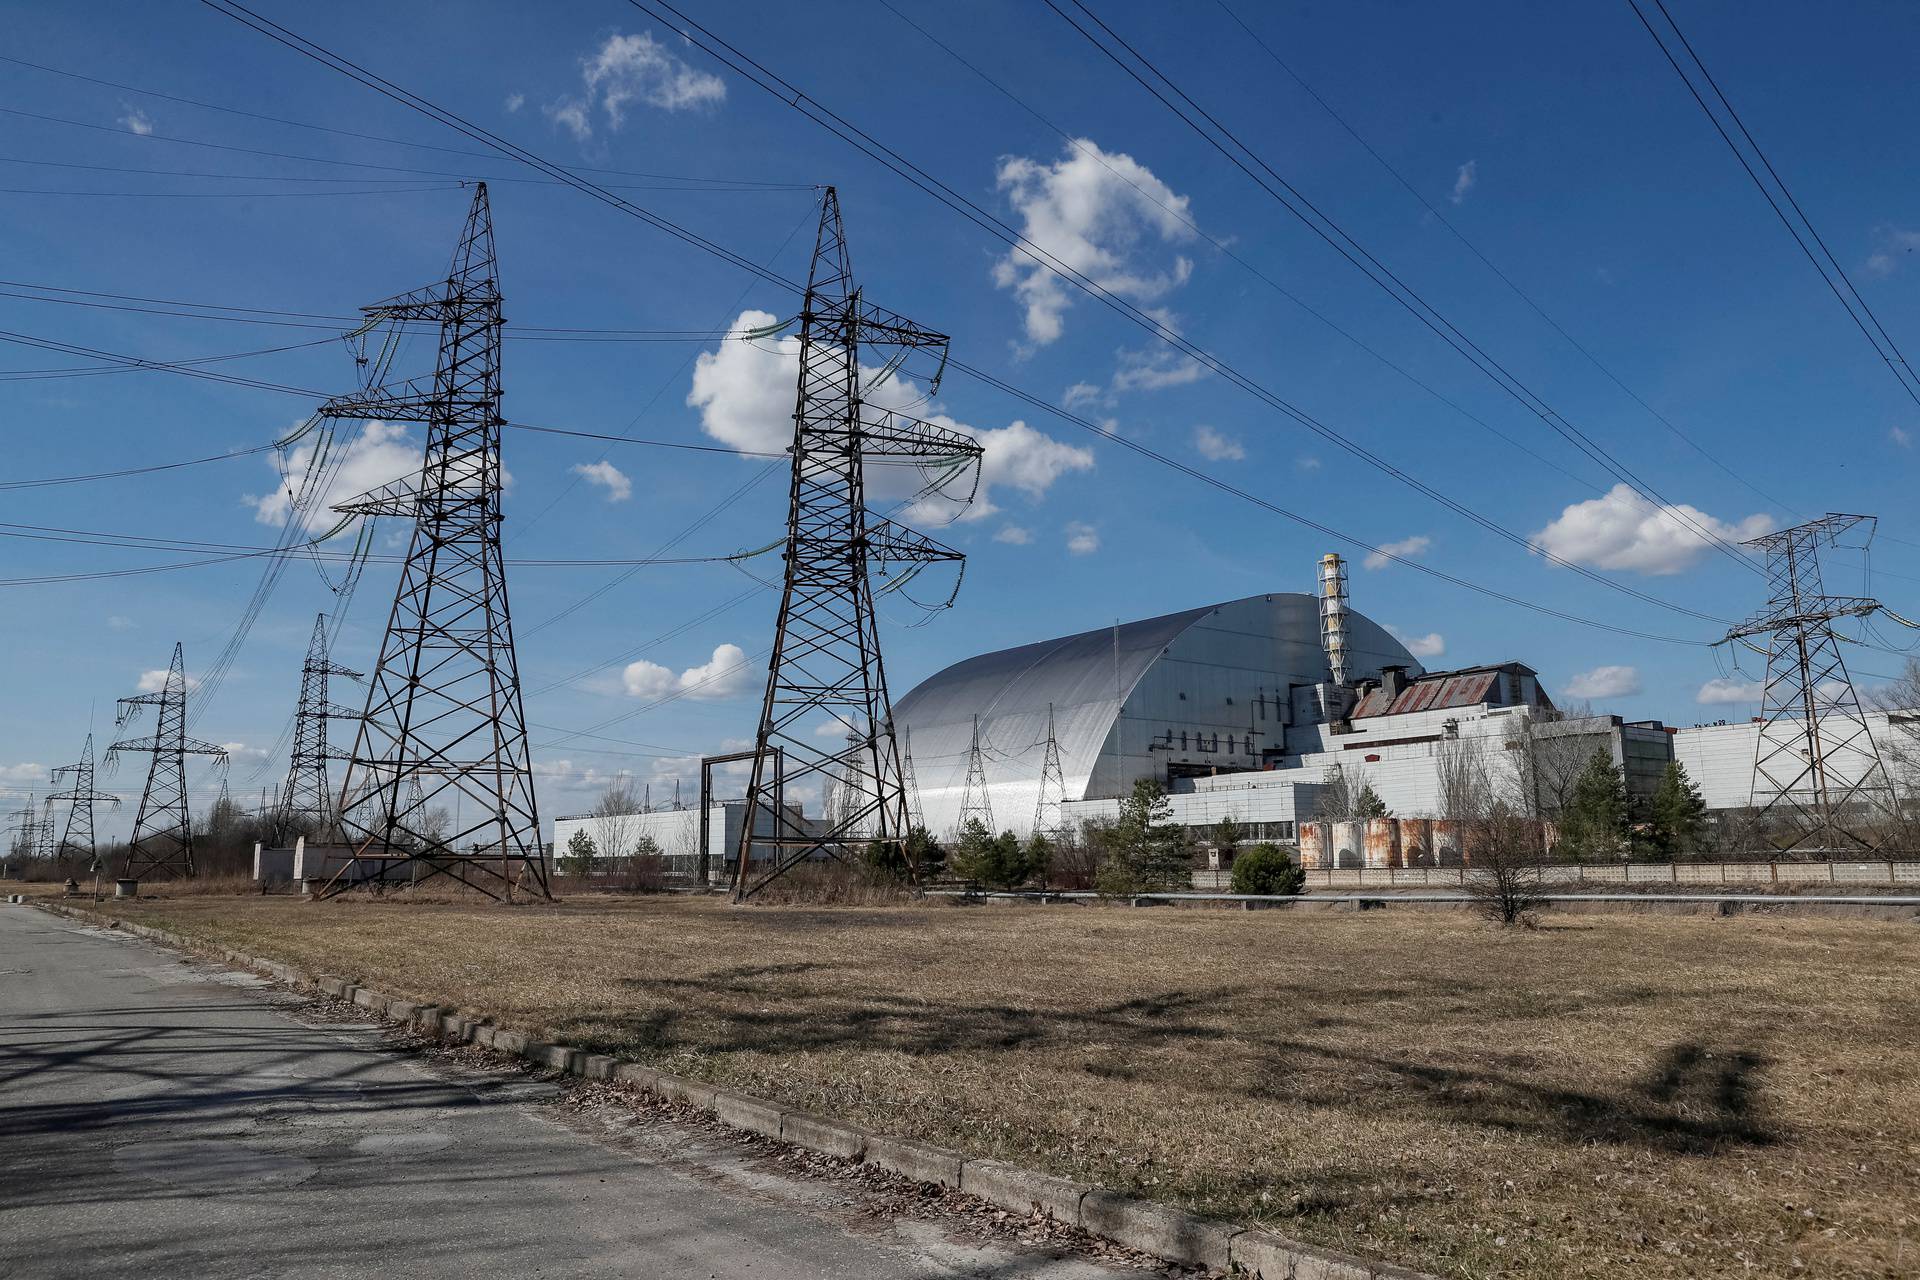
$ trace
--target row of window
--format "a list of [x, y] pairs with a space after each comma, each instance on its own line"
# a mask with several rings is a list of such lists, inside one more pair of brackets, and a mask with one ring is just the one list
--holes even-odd
[[[1296, 837], [1296, 827], [1293, 821], [1240, 823], [1240, 837], [1243, 842], [1282, 841], [1293, 841]], [[1215, 830], [1212, 825], [1189, 825], [1188, 831], [1199, 840], [1212, 840]]]
[[[1223, 738], [1218, 731], [1208, 733], [1168, 730], [1164, 733], [1159, 745], [1162, 749], [1209, 754], [1221, 753]], [[1230, 733], [1225, 736], [1225, 754], [1242, 754], [1242, 740], [1239, 734]], [[1244, 737], [1244, 754], [1254, 754], [1257, 750], [1254, 734], [1250, 733]]]

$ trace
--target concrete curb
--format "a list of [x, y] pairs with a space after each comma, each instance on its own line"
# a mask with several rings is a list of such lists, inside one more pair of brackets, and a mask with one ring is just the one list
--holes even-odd
[[34, 906], [79, 921], [101, 924], [191, 954], [211, 957], [352, 1003], [380, 1019], [401, 1023], [439, 1039], [484, 1046], [548, 1069], [587, 1079], [615, 1081], [708, 1113], [729, 1126], [815, 1152], [875, 1166], [917, 1182], [940, 1184], [1021, 1215], [1037, 1213], [1171, 1262], [1209, 1267], [1263, 1280], [1436, 1280], [1422, 1273], [1320, 1249], [1270, 1232], [1208, 1219], [1156, 1202], [1141, 1200], [995, 1160], [971, 1159], [956, 1151], [882, 1134], [626, 1061], [565, 1045], [544, 1043], [459, 1012], [390, 997], [333, 975], [309, 975], [281, 963], [213, 946], [166, 931], [48, 902]]

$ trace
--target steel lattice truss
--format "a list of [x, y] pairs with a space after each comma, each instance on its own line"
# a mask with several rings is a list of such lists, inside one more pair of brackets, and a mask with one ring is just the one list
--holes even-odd
[[327, 649], [326, 614], [318, 614], [303, 666], [289, 773], [283, 785], [276, 820], [280, 842], [287, 843], [298, 833], [323, 842], [334, 839], [333, 806], [335, 798], [329, 785], [327, 762], [341, 756], [329, 749], [327, 727], [329, 720], [358, 720], [360, 712], [330, 702], [329, 681], [334, 675], [359, 680], [362, 674], [330, 660]]
[[1049, 703], [1047, 733], [1034, 819], [1034, 831], [1051, 839], [1059, 839], [1064, 825], [1065, 783], [1055, 724], [1053, 703]]
[[73, 764], [58, 767], [52, 771], [52, 779], [56, 784], [70, 779], [69, 789], [49, 795], [49, 801], [63, 801], [69, 803], [67, 822], [58, 846], [58, 857], [83, 857], [91, 867], [97, 857], [93, 805], [104, 802], [117, 807], [120, 802], [117, 796], [95, 790], [96, 775], [93, 736], [88, 734], [80, 760]]
[[[802, 313], [784, 589], [753, 759], [735, 881], [735, 899], [744, 899], [800, 861], [815, 856], [842, 858], [869, 839], [904, 840], [910, 820], [901, 753], [895, 737], [875, 615], [871, 572], [897, 566], [905, 577], [931, 562], [961, 562], [962, 554], [868, 511], [864, 468], [873, 459], [908, 460], [955, 473], [976, 467], [982, 447], [963, 433], [863, 403], [860, 351], [873, 348], [885, 356], [876, 386], [914, 353], [934, 353], [944, 366], [947, 338], [888, 311], [864, 303], [852, 275], [836, 191], [827, 189]], [[776, 754], [785, 759], [785, 787], [817, 786], [840, 797], [823, 829], [813, 829], [779, 801], [781, 782], [768, 767]], [[755, 848], [771, 851], [761, 866], [752, 865]]]
[[987, 780], [980, 738], [979, 718], [976, 714], [973, 718], [968, 767], [966, 772], [956, 830], [963, 834], [972, 823], [977, 822], [991, 835], [995, 829], [991, 805], [991, 795]]
[[225, 765], [227, 752], [218, 745], [189, 737], [186, 733], [186, 684], [182, 646], [177, 643], [161, 690], [118, 700], [118, 727], [134, 721], [145, 707], [157, 707], [156, 732], [150, 737], [115, 741], [105, 757], [110, 768], [122, 752], [144, 752], [151, 756], [148, 776], [136, 815], [123, 872], [127, 879], [190, 878], [195, 874], [191, 822], [185, 778], [185, 760], [188, 755], [207, 755]]
[[533, 785], [523, 704], [513, 641], [501, 541], [501, 300], [486, 185], [480, 183], [446, 280], [363, 310], [370, 322], [433, 322], [440, 327], [439, 353], [433, 378], [374, 388], [328, 402], [320, 411], [328, 417], [423, 422], [428, 431], [421, 473], [335, 507], [344, 514], [406, 517], [413, 521], [412, 539], [341, 788], [336, 820], [354, 858], [322, 889], [323, 897], [363, 880], [413, 882], [443, 873], [496, 897], [509, 897], [517, 880], [550, 898]]
[[1766, 609], [1728, 632], [1727, 641], [1763, 640], [1767, 662], [1760, 732], [1754, 764], [1751, 798], [1761, 832], [1780, 850], [1845, 856], [1878, 847], [1876, 828], [1896, 815], [1893, 789], [1845, 665], [1833, 626], [1835, 619], [1868, 616], [1882, 607], [1869, 597], [1827, 595], [1824, 589], [1817, 550], [1853, 532], [1870, 539], [1875, 521], [1870, 516], [1831, 514], [1748, 542], [1765, 553], [1771, 600]]

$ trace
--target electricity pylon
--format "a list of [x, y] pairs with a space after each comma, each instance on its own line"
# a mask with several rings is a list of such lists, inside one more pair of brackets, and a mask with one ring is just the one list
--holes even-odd
[[[836, 191], [826, 189], [801, 322], [783, 595], [754, 748], [733, 895], [741, 901], [802, 860], [820, 856], [843, 858], [870, 839], [905, 840], [909, 813], [881, 653], [870, 573], [900, 566], [902, 582], [931, 562], [961, 562], [963, 555], [868, 511], [864, 470], [881, 458], [942, 466], [951, 474], [975, 469], [982, 446], [963, 433], [868, 405], [863, 397], [862, 348], [878, 348], [886, 358], [865, 391], [892, 377], [913, 353], [933, 353], [943, 365], [948, 338], [864, 301], [853, 279]], [[856, 789], [830, 821], [810, 825], [779, 801], [783, 785], [831, 787], [836, 779], [851, 779]], [[836, 746], [817, 731], [835, 722], [853, 728], [856, 740]], [[784, 781], [769, 766], [776, 754], [786, 760]], [[752, 865], [755, 848], [772, 851], [764, 866]], [[938, 368], [929, 377], [929, 395], [938, 385]]]
[[[1833, 546], [1842, 535], [1860, 531], [1871, 540], [1875, 517], [1834, 513], [1746, 542], [1764, 551], [1771, 598], [1767, 608], [1730, 630], [1721, 643], [1742, 642], [1766, 654], [1767, 666], [1751, 790], [1757, 828], [1780, 850], [1845, 856], [1878, 847], [1878, 826], [1897, 815], [1892, 785], [1848, 674], [1833, 626], [1835, 619], [1868, 616], [1885, 608], [1873, 598], [1829, 595], [1824, 590], [1817, 551], [1822, 543]], [[1763, 650], [1750, 637], [1765, 637]]]
[[910, 825], [909, 829], [924, 828], [924, 816], [921, 806], [913, 760], [910, 737], [910, 728], [903, 725], [901, 730], [902, 748], [902, 773], [903, 787], [906, 797]]
[[1056, 838], [1063, 825], [1065, 794], [1065, 784], [1056, 733], [1053, 703], [1048, 703], [1047, 735], [1036, 806], [1034, 832], [1052, 838]]
[[[320, 411], [328, 417], [426, 423], [427, 435], [421, 472], [334, 508], [348, 515], [405, 517], [413, 522], [412, 538], [342, 784], [336, 819], [352, 856], [321, 891], [325, 897], [368, 879], [421, 881], [443, 873], [491, 896], [511, 898], [516, 881], [549, 898], [502, 554], [501, 373], [502, 304], [486, 184], [479, 183], [447, 279], [362, 310], [375, 323], [431, 322], [439, 326], [439, 351], [433, 377], [379, 387], [330, 401]], [[406, 803], [411, 782], [424, 788], [420, 804]], [[441, 830], [440, 812], [465, 815]]]
[[956, 831], [963, 834], [973, 820], [978, 820], [989, 833], [993, 833], [994, 825], [991, 804], [980, 741], [979, 718], [977, 714], [973, 717], [972, 735], [968, 767], [963, 788], [961, 804]]
[[24, 805], [14, 813], [14, 820], [6, 829], [14, 836], [9, 845], [10, 856], [25, 859], [32, 858], [38, 841], [38, 820], [35, 815], [35, 795], [30, 793]]
[[117, 796], [96, 790], [93, 735], [88, 734], [79, 761], [53, 769], [52, 779], [56, 784], [70, 779], [69, 789], [53, 794], [49, 799], [68, 802], [69, 807], [65, 829], [59, 843], [59, 855], [84, 857], [90, 867], [96, 858], [96, 844], [93, 804], [104, 803], [117, 807], [120, 802]]
[[195, 874], [192, 831], [185, 777], [185, 758], [189, 755], [210, 755], [223, 767], [227, 759], [225, 750], [218, 745], [186, 736], [187, 687], [181, 646], [178, 642], [161, 689], [118, 700], [117, 727], [123, 727], [137, 718], [144, 707], [157, 707], [156, 732], [148, 737], [115, 741], [105, 756], [110, 769], [121, 752], [139, 752], [151, 755], [149, 772], [136, 815], [123, 872], [126, 879], [190, 878]]
[[327, 649], [326, 613], [318, 614], [302, 669], [289, 774], [284, 783], [275, 823], [280, 842], [287, 843], [297, 825], [310, 839], [324, 844], [334, 838], [333, 808], [334, 796], [329, 786], [327, 762], [340, 756], [329, 749], [327, 725], [330, 720], [358, 720], [359, 712], [330, 702], [329, 682], [333, 675], [359, 680], [362, 674], [330, 660]]

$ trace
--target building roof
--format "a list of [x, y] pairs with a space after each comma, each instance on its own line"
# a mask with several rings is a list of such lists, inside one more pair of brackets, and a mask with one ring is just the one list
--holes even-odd
[[[1384, 683], [1368, 690], [1357, 702], [1351, 714], [1352, 719], [1472, 706], [1484, 703], [1499, 705], [1516, 705], [1527, 700], [1522, 696], [1506, 696], [1511, 690], [1503, 689], [1503, 677], [1536, 677], [1534, 670], [1516, 661], [1426, 674], [1415, 678], [1397, 690]], [[1543, 690], [1537, 693], [1539, 705], [1551, 705]]]
[[[1305, 594], [1271, 592], [970, 657], [931, 676], [894, 703], [895, 726], [904, 733], [928, 826], [943, 833], [955, 822], [968, 768], [974, 716], [979, 716], [984, 762], [999, 826], [1022, 830], [1033, 820], [1051, 706], [1067, 799], [1131, 785], [1114, 756], [1123, 707], [1132, 730], [1147, 734], [1142, 720], [1178, 715], [1199, 706], [1199, 685], [1189, 685], [1197, 701], [1185, 702], [1186, 695], [1141, 693], [1149, 672], [1172, 652], [1172, 665], [1224, 675], [1231, 669], [1252, 673], [1228, 691], [1241, 699], [1233, 715], [1249, 715], [1258, 684], [1277, 702], [1289, 684], [1327, 680], [1327, 663], [1318, 638], [1317, 601]], [[1420, 666], [1390, 634], [1357, 614], [1351, 614], [1354, 660], [1363, 671], [1385, 662]], [[1178, 710], [1153, 705], [1158, 696], [1181, 699]], [[1145, 753], [1145, 738], [1125, 751]]]
[[894, 704], [895, 723], [906, 727], [917, 781], [922, 792], [961, 785], [968, 765], [973, 716], [982, 719], [983, 752], [990, 757], [1028, 756], [1034, 741], [1045, 742], [1047, 708], [1052, 707], [1068, 797], [1081, 797], [1094, 763], [1129, 692], [1172, 640], [1219, 606], [1208, 606], [985, 654], [963, 660], [931, 676]]

